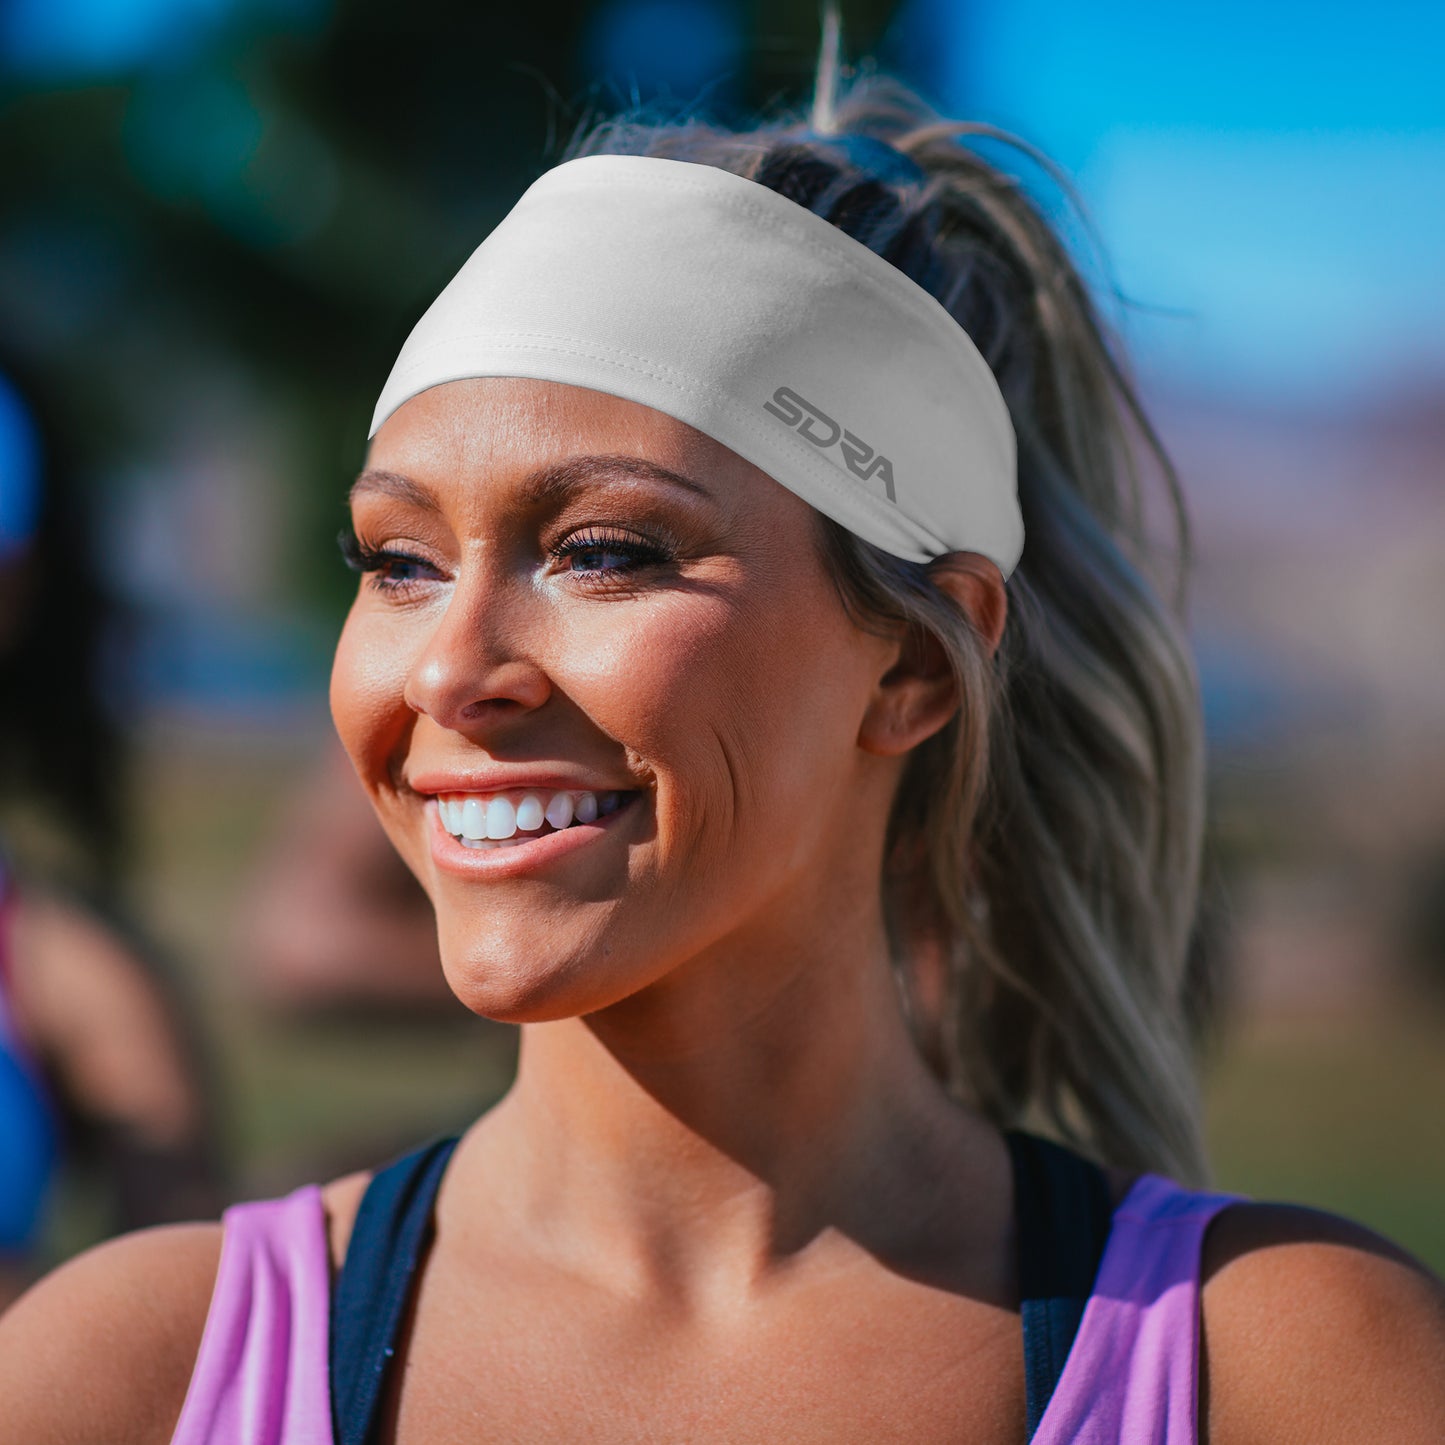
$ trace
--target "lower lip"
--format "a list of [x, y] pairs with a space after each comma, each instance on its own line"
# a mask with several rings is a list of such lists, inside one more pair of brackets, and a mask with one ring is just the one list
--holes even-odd
[[437, 866], [445, 871], [472, 879], [504, 879], [541, 869], [602, 839], [621, 821], [634, 813], [642, 795], [634, 792], [614, 812], [589, 823], [573, 823], [563, 830], [537, 836], [509, 846], [486, 849], [470, 848], [443, 827], [435, 798], [428, 801], [426, 810], [430, 816], [432, 855]]

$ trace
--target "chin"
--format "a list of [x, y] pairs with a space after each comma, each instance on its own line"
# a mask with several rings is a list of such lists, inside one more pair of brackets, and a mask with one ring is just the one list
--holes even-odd
[[630, 981], [623, 979], [603, 948], [595, 946], [568, 957], [559, 957], [555, 949], [495, 950], [478, 951], [474, 944], [470, 949], [453, 951], [442, 947], [443, 970], [450, 988], [472, 1013], [502, 1023], [520, 1024], [549, 1022], [591, 1014], [623, 999], [650, 980]]

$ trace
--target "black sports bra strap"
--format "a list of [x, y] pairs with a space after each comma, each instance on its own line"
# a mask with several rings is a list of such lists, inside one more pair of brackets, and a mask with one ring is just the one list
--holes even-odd
[[332, 1291], [329, 1346], [331, 1402], [336, 1445], [367, 1445], [374, 1437], [382, 1394], [418, 1262], [431, 1233], [433, 1204], [444, 1170], [458, 1140], [444, 1137], [408, 1154], [375, 1174], [359, 1206], [345, 1257]]
[[1027, 1439], [1032, 1440], [1063, 1370], [1097, 1274], [1112, 1219], [1112, 1202], [1108, 1181], [1099, 1166], [1054, 1143], [1026, 1133], [1010, 1131], [1005, 1135], [1013, 1162], [1018, 1238], [1018, 1260], [1025, 1363]]

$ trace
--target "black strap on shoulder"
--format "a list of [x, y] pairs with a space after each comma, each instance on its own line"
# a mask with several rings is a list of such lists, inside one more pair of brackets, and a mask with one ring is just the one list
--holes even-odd
[[1005, 1134], [1013, 1163], [1026, 1390], [1027, 1438], [1032, 1440], [1063, 1370], [1097, 1273], [1113, 1215], [1109, 1183], [1099, 1166], [1054, 1143], [1026, 1133], [1011, 1130]]
[[330, 1386], [336, 1445], [367, 1445], [374, 1437], [383, 1390], [419, 1259], [432, 1232], [432, 1209], [440, 1181], [458, 1139], [451, 1137], [437, 1140], [405, 1156], [375, 1174], [359, 1206], [345, 1256], [332, 1292], [330, 1318]]

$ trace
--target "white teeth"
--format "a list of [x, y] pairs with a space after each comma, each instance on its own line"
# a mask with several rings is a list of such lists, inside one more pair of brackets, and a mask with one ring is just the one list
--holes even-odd
[[504, 840], [512, 837], [516, 830], [516, 807], [504, 797], [493, 797], [486, 806], [486, 836], [494, 840]]
[[487, 808], [480, 798], [469, 797], [464, 800], [461, 811], [460, 832], [463, 838], [475, 841], [487, 838], [488, 834], [487, 817]]
[[510, 846], [528, 840], [516, 834], [537, 834], [548, 824], [559, 832], [575, 822], [589, 824], [618, 810], [625, 795], [613, 790], [598, 793], [561, 791], [552, 793], [527, 792], [516, 803], [504, 795], [450, 795], [437, 797], [438, 817], [444, 829], [471, 847]]

